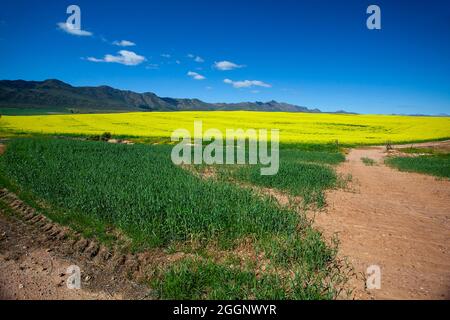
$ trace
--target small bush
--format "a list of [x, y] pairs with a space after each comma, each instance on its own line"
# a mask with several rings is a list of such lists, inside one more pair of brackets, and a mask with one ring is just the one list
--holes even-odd
[[101, 136], [101, 140], [103, 141], [107, 141], [111, 139], [112, 135], [110, 132], [104, 132]]

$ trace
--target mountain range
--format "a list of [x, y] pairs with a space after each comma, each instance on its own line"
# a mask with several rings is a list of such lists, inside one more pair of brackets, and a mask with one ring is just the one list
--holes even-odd
[[[265, 102], [219, 103], [209, 103], [196, 99], [184, 99], [160, 97], [151, 92], [137, 93], [132, 91], [116, 89], [108, 86], [88, 87], [76, 87], [59, 80], [51, 79], [43, 81], [5, 80], [0, 80], [0, 108], [11, 110], [31, 109], [38, 113], [98, 113], [121, 112], [154, 111], [230, 111], [244, 110], [249, 111], [296, 112], [321, 113], [320, 109], [310, 109], [306, 107], [273, 101]], [[348, 113], [343, 110], [336, 113]]]

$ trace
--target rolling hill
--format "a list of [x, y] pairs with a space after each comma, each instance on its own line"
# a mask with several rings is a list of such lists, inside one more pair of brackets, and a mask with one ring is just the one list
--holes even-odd
[[5, 80], [0, 81], [0, 107], [3, 114], [78, 113], [100, 113], [123, 112], [150, 111], [230, 111], [244, 110], [248, 111], [297, 112], [320, 113], [319, 109], [309, 109], [305, 107], [274, 101], [264, 102], [220, 103], [209, 103], [196, 99], [181, 99], [160, 97], [151, 92], [139, 93], [131, 91], [116, 89], [108, 86], [88, 87], [75, 87], [59, 80], [52, 79], [43, 81]]

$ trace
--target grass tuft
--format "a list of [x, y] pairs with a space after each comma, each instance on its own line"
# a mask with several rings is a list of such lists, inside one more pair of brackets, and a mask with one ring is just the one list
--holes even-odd
[[366, 166], [374, 166], [376, 163], [376, 161], [370, 158], [366, 157], [362, 157], [361, 160]]
[[450, 154], [440, 154], [438, 155], [425, 155], [414, 157], [394, 157], [388, 158], [385, 162], [389, 165], [398, 169], [401, 171], [412, 172], [416, 172], [423, 173], [445, 178], [450, 178]]

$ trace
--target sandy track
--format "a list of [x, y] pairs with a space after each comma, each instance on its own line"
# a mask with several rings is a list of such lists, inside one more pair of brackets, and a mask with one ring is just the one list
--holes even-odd
[[[337, 232], [339, 234], [341, 254], [348, 257], [358, 273], [365, 274], [368, 266], [378, 264], [381, 268], [381, 289], [368, 291], [364, 290], [364, 279], [356, 282], [355, 298], [396, 299], [450, 299], [450, 181], [420, 174], [400, 172], [384, 165], [385, 148], [375, 146], [374, 148], [350, 150], [345, 163], [338, 167], [338, 172], [345, 175], [352, 174], [352, 180], [349, 190], [332, 190], [327, 193], [328, 208], [325, 213], [316, 214], [315, 224], [328, 237]], [[377, 161], [377, 166], [367, 166], [362, 163], [361, 157], [368, 157]]]

